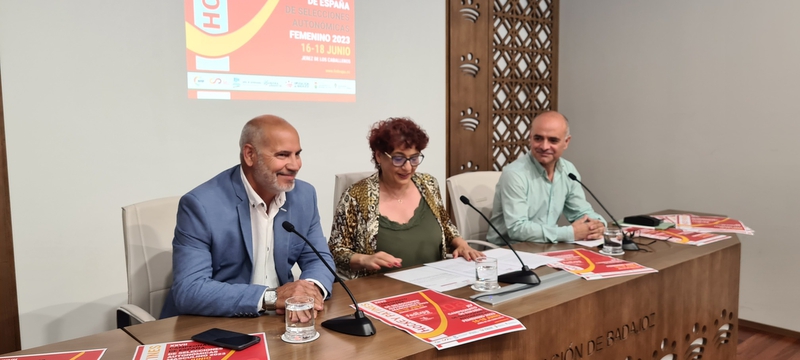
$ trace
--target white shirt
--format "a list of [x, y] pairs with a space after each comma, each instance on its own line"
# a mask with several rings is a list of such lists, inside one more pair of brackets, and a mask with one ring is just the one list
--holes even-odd
[[280, 285], [275, 268], [274, 251], [274, 233], [273, 229], [274, 219], [281, 206], [285, 203], [286, 197], [284, 192], [277, 194], [268, 207], [263, 200], [254, 190], [245, 177], [243, 172], [241, 173], [242, 180], [249, 200], [254, 262], [251, 284], [264, 285], [271, 289], [275, 289]]
[[[253, 245], [253, 255], [254, 263], [251, 284], [264, 285], [273, 290], [281, 286], [275, 268], [274, 249], [274, 219], [279, 211], [287, 211], [281, 208], [285, 204], [286, 198], [285, 192], [279, 192], [268, 206], [252, 187], [246, 178], [243, 171], [240, 171], [241, 178], [247, 194], [250, 207], [250, 214]], [[305, 279], [316, 284], [323, 291], [323, 298], [327, 297], [327, 291], [318, 281], [311, 279]]]

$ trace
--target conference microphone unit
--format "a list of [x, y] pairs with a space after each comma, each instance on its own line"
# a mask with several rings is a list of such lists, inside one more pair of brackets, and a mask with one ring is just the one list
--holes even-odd
[[522, 269], [521, 270], [503, 274], [498, 276], [498, 281], [506, 283], [519, 284], [527, 284], [535, 286], [540, 284], [541, 281], [537, 274], [526, 265], [519, 256], [510, 243], [495, 227], [487, 217], [479, 210], [472, 205], [467, 197], [462, 195], [460, 201], [474, 210], [480, 215], [506, 244], [518, 259], [522, 265]]
[[322, 326], [333, 331], [351, 335], [362, 336], [371, 336], [375, 334], [376, 330], [373, 324], [360, 309], [357, 301], [349, 289], [344, 282], [328, 264], [318, 251], [305, 236], [296, 231], [294, 225], [287, 221], [283, 221], [282, 226], [287, 232], [294, 233], [306, 242], [327, 268], [333, 275], [337, 282], [339, 282], [351, 299], [355, 307], [355, 314], [343, 316], [327, 320], [321, 323]]
[[640, 250], [637, 244], [631, 239], [630, 235], [624, 232], [621, 225], [617, 221], [592, 192], [589, 188], [584, 185], [573, 173], [569, 173], [568, 176], [571, 180], [578, 182], [595, 200], [609, 216], [617, 227], [618, 227], [623, 234], [623, 238], [622, 249], [629, 251], [636, 251]]

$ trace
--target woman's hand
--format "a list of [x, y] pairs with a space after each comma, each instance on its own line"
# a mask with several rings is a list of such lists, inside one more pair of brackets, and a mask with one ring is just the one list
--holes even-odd
[[357, 269], [378, 270], [382, 268], [396, 268], [401, 267], [402, 260], [382, 251], [380, 251], [372, 255], [360, 254], [354, 254], [351, 258], [351, 269]]
[[455, 247], [453, 253], [453, 258], [463, 257], [466, 261], [471, 261], [478, 258], [485, 257], [483, 253], [469, 246], [469, 244], [463, 239], [459, 237], [452, 240], [452, 246]]

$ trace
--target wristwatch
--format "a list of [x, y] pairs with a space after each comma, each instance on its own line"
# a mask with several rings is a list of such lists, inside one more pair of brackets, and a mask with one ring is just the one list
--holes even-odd
[[262, 306], [265, 311], [272, 311], [276, 310], [277, 294], [276, 289], [269, 289], [265, 291], [263, 298], [263, 306]]

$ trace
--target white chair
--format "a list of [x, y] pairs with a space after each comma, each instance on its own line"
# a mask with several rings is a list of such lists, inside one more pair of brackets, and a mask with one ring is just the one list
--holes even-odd
[[335, 182], [333, 208], [333, 214], [337, 213], [336, 212], [336, 208], [341, 197], [344, 191], [353, 184], [375, 173], [375, 171], [369, 171], [365, 172], [357, 172], [337, 174], [335, 176]]
[[117, 327], [123, 327], [131, 324], [133, 320], [141, 323], [154, 320], [158, 318], [169, 290], [172, 284], [172, 242], [174, 234], [179, 196], [147, 201], [123, 207], [122, 211], [123, 227], [128, 283], [128, 303], [117, 308]]
[[482, 250], [499, 248], [500, 246], [497, 245], [483, 240], [465, 240], [471, 247], [477, 250]]
[[455, 223], [461, 234], [465, 240], [485, 240], [489, 226], [481, 216], [460, 201], [462, 195], [467, 197], [474, 206], [489, 218], [491, 218], [492, 207], [496, 185], [502, 172], [496, 171], [480, 171], [464, 173], [452, 176], [447, 179], [447, 187], [453, 209]]

